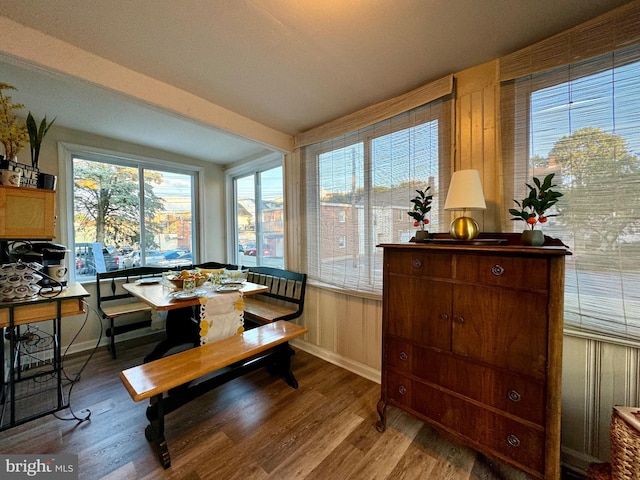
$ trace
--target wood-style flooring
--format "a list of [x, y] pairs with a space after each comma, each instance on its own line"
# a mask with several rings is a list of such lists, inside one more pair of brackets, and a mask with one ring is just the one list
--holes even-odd
[[[387, 431], [379, 434], [375, 426], [379, 385], [299, 350], [292, 359], [292, 367], [300, 386], [294, 391], [282, 379], [272, 377], [264, 368], [223, 385], [167, 416], [166, 435], [173, 465], [165, 471], [160, 465], [155, 449], [144, 437], [146, 402], [134, 403], [117, 377], [121, 370], [139, 363], [158, 338], [147, 337], [118, 345], [118, 359], [112, 360], [105, 348], [98, 349], [72, 390], [71, 405], [76, 416], [84, 416], [90, 410], [90, 420], [80, 423], [49, 415], [0, 433], [0, 454], [67, 453], [79, 455], [79, 479], [95, 480], [148, 479], [214, 479], [218, 480], [301, 479], [335, 480], [414, 479], [509, 479], [527, 479], [525, 475], [490, 460], [465, 447], [448, 442], [428, 426], [390, 407]], [[88, 355], [84, 354], [64, 360], [67, 375], [73, 378]], [[68, 410], [55, 414], [61, 417], [71, 417]]]

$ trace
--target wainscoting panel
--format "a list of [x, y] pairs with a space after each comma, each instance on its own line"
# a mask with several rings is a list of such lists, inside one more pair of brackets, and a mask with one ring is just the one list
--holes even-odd
[[563, 460], [566, 464], [584, 469], [590, 461], [609, 461], [610, 455], [609, 428], [612, 410], [615, 405], [640, 406], [638, 375], [640, 371], [640, 349], [630, 344], [615, 343], [603, 338], [587, 338], [574, 333], [564, 333], [562, 435]]
[[326, 352], [330, 352], [334, 360], [326, 359], [336, 364], [336, 358], [343, 358], [351, 365], [360, 363], [364, 370], [372, 369], [379, 372], [381, 365], [381, 326], [382, 320], [381, 301], [348, 295], [328, 289], [308, 285], [306, 291], [305, 310], [300, 322], [310, 329], [304, 340]]

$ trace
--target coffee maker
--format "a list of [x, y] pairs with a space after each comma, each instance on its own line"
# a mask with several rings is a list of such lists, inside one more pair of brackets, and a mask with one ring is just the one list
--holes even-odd
[[43, 279], [38, 283], [42, 286], [67, 286], [67, 274], [63, 275], [64, 279], [53, 279], [49, 278], [50, 267], [65, 267], [65, 260], [68, 249], [64, 245], [46, 242], [28, 242], [15, 242], [9, 253], [10, 260], [13, 262], [21, 261], [27, 263], [36, 263], [42, 265]]

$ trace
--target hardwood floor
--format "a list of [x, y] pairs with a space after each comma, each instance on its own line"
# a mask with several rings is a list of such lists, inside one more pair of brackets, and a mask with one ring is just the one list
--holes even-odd
[[[166, 434], [173, 465], [166, 471], [160, 466], [155, 449], [144, 437], [146, 402], [133, 403], [118, 378], [119, 371], [139, 363], [154, 344], [148, 338], [118, 345], [118, 359], [112, 361], [106, 349], [99, 349], [72, 390], [71, 405], [77, 416], [84, 416], [86, 408], [91, 411], [90, 421], [81, 422], [60, 420], [51, 415], [0, 433], [0, 452], [5, 454], [54, 453], [78, 454], [79, 478], [92, 480], [151, 479], [315, 479], [319, 480], [438, 479], [527, 479], [525, 475], [484, 457], [467, 448], [447, 442], [428, 426], [394, 409], [390, 409], [387, 430], [381, 434], [375, 428], [379, 385], [299, 350], [291, 361], [300, 386], [296, 391], [262, 369], [223, 385], [166, 417]], [[87, 357], [82, 355], [65, 360], [66, 375], [73, 377]], [[59, 416], [70, 417], [69, 411], [62, 411]]]

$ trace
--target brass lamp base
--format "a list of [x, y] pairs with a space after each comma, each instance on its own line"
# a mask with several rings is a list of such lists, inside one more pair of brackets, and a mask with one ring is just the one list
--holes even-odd
[[464, 216], [455, 219], [450, 225], [450, 229], [449, 232], [452, 237], [461, 240], [471, 240], [477, 237], [479, 233], [479, 227], [477, 222], [473, 218]]

